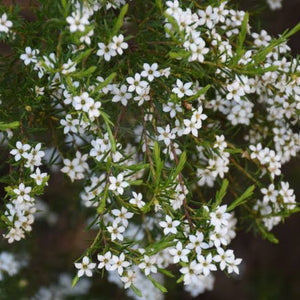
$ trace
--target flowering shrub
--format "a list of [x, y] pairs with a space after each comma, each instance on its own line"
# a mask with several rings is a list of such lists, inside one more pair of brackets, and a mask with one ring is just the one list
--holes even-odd
[[[42, 1], [34, 9], [34, 22], [23, 21], [18, 13], [18, 7], [2, 8], [0, 38], [11, 47], [11, 54], [1, 58], [1, 112], [2, 148], [8, 149], [6, 158], [7, 172], [1, 179], [6, 184], [1, 214], [1, 225], [5, 229], [4, 238], [11, 244], [29, 237], [37, 211], [50, 209], [38, 199], [47, 186], [50, 177], [62, 171], [74, 185], [81, 187], [81, 193], [75, 196], [91, 216], [86, 222], [87, 229], [98, 231], [90, 245], [75, 262], [76, 274], [72, 286], [83, 284], [78, 293], [88, 292], [89, 284], [82, 283], [81, 276], [92, 277], [96, 272], [127, 290], [129, 296], [147, 299], [160, 299], [166, 290], [164, 277], [172, 277], [194, 296], [213, 288], [215, 270], [220, 270], [227, 274], [238, 273], [241, 260], [229, 244], [236, 235], [236, 228], [250, 228], [272, 242], [278, 242], [270, 230], [298, 209], [293, 191], [283, 177], [280, 168], [299, 151], [299, 135], [296, 131], [299, 119], [300, 99], [299, 60], [291, 57], [287, 39], [300, 29], [299, 25], [274, 39], [264, 30], [257, 32], [251, 28], [248, 13], [232, 9], [226, 1], [217, 1], [212, 5], [202, 1], [93, 1]], [[63, 274], [53, 291], [40, 289], [34, 299], [58, 298], [74, 293], [65, 286], [72, 284], [69, 275]], [[281, 6], [280, 1], [267, 1], [272, 9]], [[20, 268], [6, 270], [11, 276]], [[55, 222], [56, 217], [52, 215], [48, 222]]]

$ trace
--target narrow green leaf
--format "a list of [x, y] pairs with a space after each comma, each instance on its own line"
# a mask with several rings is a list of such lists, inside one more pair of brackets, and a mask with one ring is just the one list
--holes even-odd
[[238, 37], [236, 53], [237, 54], [233, 57], [231, 65], [236, 65], [244, 53], [243, 46], [246, 36], [248, 27], [249, 15], [249, 13], [245, 13], [244, 18], [242, 22], [240, 33]]
[[214, 204], [213, 205], [213, 209], [214, 209], [220, 205], [222, 201], [226, 194], [229, 183], [230, 182], [226, 179], [224, 179], [222, 183], [221, 187], [219, 191], [217, 191], [216, 195], [216, 199]]
[[88, 49], [82, 52], [77, 56], [73, 59], [72, 60], [77, 63], [81, 62], [83, 59], [87, 57], [92, 53], [93, 49], [91, 48], [89, 49]]
[[175, 282], [177, 283], [181, 283], [184, 279], [184, 275], [183, 275]]
[[266, 230], [264, 226], [260, 224], [259, 223], [258, 228], [262, 235], [264, 239], [265, 239], [275, 244], [278, 244], [279, 242], [279, 241], [275, 236], [274, 234]]
[[196, 94], [191, 96], [191, 97], [186, 98], [188, 99], [184, 99], [189, 102], [190, 101], [192, 101], [200, 97], [201, 95], [206, 94], [206, 92], [210, 89], [211, 85], [209, 84], [199, 90]]
[[111, 32], [110, 31], [110, 35], [109, 37], [111, 41], [112, 37], [116, 35], [119, 31], [122, 26], [123, 26], [124, 18], [128, 10], [128, 4], [127, 4], [123, 6], [117, 19]]
[[169, 271], [165, 269], [158, 268], [158, 271], [163, 274], [167, 276], [167, 277], [174, 278], [175, 277], [174, 274]]
[[174, 180], [183, 169], [184, 165], [185, 165], [187, 156], [186, 157], [186, 152], [184, 151], [181, 155], [177, 166], [176, 167], [175, 171], [172, 175], [172, 180]]
[[132, 284], [131, 284], [130, 288], [132, 289], [135, 294], [139, 297], [142, 297], [142, 293], [141, 292], [137, 287]]
[[157, 141], [155, 141], [154, 144], [154, 152], [153, 150], [155, 163], [156, 171], [156, 186], [158, 186], [160, 181], [161, 172], [162, 170], [163, 164], [161, 160], [160, 154], [160, 150], [159, 145]]
[[104, 121], [106, 125], [107, 132], [108, 132], [111, 145], [111, 149], [114, 154], [116, 151], [116, 142], [110, 127], [111, 123], [111, 122], [106, 114], [101, 114], [103, 119], [104, 119]]
[[88, 69], [80, 71], [80, 72], [72, 74], [72, 73], [70, 74], [73, 78], [80, 79], [84, 78], [89, 76], [97, 70], [97, 67], [96, 66], [92, 66], [88, 68]]
[[252, 185], [238, 198], [228, 206], [227, 211], [231, 211], [232, 210], [238, 206], [244, 204], [249, 197], [251, 197], [254, 191], [255, 187], [255, 185]]
[[112, 82], [114, 78], [115, 78], [117, 74], [114, 72], [110, 74], [103, 82], [99, 83], [99, 84], [95, 89], [93, 92], [93, 94], [97, 93], [102, 89]]
[[155, 287], [159, 289], [160, 291], [164, 293], [168, 292], [166, 288], [158, 282], [152, 277], [151, 276], [147, 276]]
[[163, 4], [162, 0], [155, 0], [156, 5], [159, 9], [162, 14], [163, 12]]
[[129, 184], [133, 186], [138, 186], [143, 184], [145, 182], [142, 180], [137, 180], [133, 181], [130, 181]]
[[181, 50], [176, 52], [172, 51], [168, 53], [168, 54], [170, 58], [175, 59], [184, 59], [189, 57], [190, 56], [190, 52], [189, 51]]
[[79, 281], [79, 277], [76, 275], [73, 280], [72, 283], [72, 288], [74, 288], [78, 282]]
[[0, 122], [0, 130], [5, 131], [3, 130], [12, 129], [19, 127], [20, 123], [17, 121], [13, 121], [15, 122], [6, 123]]

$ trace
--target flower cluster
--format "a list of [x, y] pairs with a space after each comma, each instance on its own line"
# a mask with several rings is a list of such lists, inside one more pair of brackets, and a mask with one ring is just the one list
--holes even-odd
[[4, 276], [13, 276], [19, 272], [21, 268], [26, 266], [27, 265], [27, 261], [26, 260], [17, 258], [14, 254], [7, 252], [4, 251], [0, 253], [0, 281], [4, 280]]
[[8, 233], [3, 236], [9, 241], [9, 243], [25, 238], [25, 232], [30, 232], [32, 229], [32, 224], [34, 221], [34, 213], [36, 212], [34, 196], [41, 194], [45, 185], [47, 185], [48, 175], [47, 173], [42, 173], [39, 167], [42, 165], [42, 159], [45, 154], [41, 149], [41, 143], [36, 144], [35, 146], [31, 146], [28, 144], [24, 144], [20, 141], [17, 141], [16, 146], [10, 153], [14, 158], [14, 159], [24, 176], [23, 180], [16, 186], [7, 186], [6, 189], [9, 200], [6, 205], [6, 209], [4, 213], [5, 219], [8, 229]]

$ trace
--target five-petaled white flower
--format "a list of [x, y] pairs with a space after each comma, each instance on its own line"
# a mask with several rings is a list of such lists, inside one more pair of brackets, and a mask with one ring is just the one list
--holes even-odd
[[166, 221], [162, 221], [158, 224], [163, 228], [164, 228], [164, 234], [166, 235], [170, 233], [175, 234], [177, 233], [177, 229], [176, 227], [180, 225], [180, 221], [176, 220], [173, 221], [171, 217], [168, 215], [166, 215]]
[[129, 265], [130, 267], [130, 262], [126, 261], [125, 258], [125, 254], [123, 253], [121, 253], [120, 256], [113, 255], [111, 262], [111, 265], [110, 270], [117, 270], [119, 275], [122, 275], [125, 267], [126, 269]]
[[144, 257], [142, 261], [138, 266], [139, 268], [143, 270], [146, 276], [147, 276], [151, 273], [157, 273], [157, 267], [155, 266], [156, 262], [156, 258], [153, 256], [150, 257], [146, 255], [144, 255]]
[[118, 240], [123, 241], [123, 234], [125, 230], [125, 227], [123, 226], [119, 226], [118, 223], [114, 222], [112, 225], [107, 227], [108, 232], [111, 234], [111, 240], [113, 241], [117, 239]]
[[190, 89], [192, 85], [192, 82], [185, 83], [185, 84], [179, 79], [177, 79], [176, 83], [176, 87], [173, 88], [172, 91], [173, 92], [180, 98], [183, 98], [186, 94], [186, 96], [190, 96], [194, 94], [192, 90]]
[[141, 193], [139, 193], [133, 192], [132, 195], [133, 193], [133, 198], [130, 199], [129, 202], [130, 203], [137, 206], [137, 207], [141, 209], [145, 204], [144, 200], [143, 202], [142, 199], [143, 197]]
[[142, 77], [146, 77], [150, 82], [154, 80], [155, 77], [160, 77], [161, 75], [159, 71], [158, 70], [158, 65], [157, 63], [153, 63], [151, 66], [147, 63], [144, 63], [143, 66], [144, 69], [141, 74]]
[[109, 190], [115, 191], [119, 194], [122, 195], [124, 191], [124, 188], [128, 187], [129, 185], [124, 179], [123, 174], [118, 174], [117, 177], [111, 176], [109, 178], [110, 185], [109, 186]]
[[83, 277], [81, 276], [85, 275], [89, 277], [92, 277], [92, 270], [96, 267], [96, 263], [94, 263], [90, 262], [90, 259], [86, 256], [84, 256], [81, 263], [75, 263], [75, 266], [78, 270], [77, 275], [79, 277]]
[[34, 179], [35, 179], [37, 185], [41, 185], [43, 181], [44, 178], [47, 177], [47, 173], [41, 173], [40, 169], [38, 167], [35, 172], [36, 173], [31, 174], [30, 177]]
[[128, 219], [132, 218], [134, 214], [130, 212], [124, 207], [122, 207], [121, 210], [115, 209], [112, 210], [112, 214], [117, 217], [116, 218], [114, 221], [114, 222], [119, 223], [126, 227], [128, 226]]
[[173, 248], [169, 249], [169, 253], [173, 256], [173, 263], [177, 263], [181, 261], [186, 262], [187, 264], [188, 260], [188, 256], [187, 256], [190, 252], [190, 250], [188, 249], [184, 249], [181, 242], [179, 241], [176, 246], [176, 248]]
[[8, 33], [10, 28], [11, 26], [12, 28], [13, 23], [9, 20], [7, 19], [7, 15], [5, 12], [0, 18], [0, 32], [3, 32]]

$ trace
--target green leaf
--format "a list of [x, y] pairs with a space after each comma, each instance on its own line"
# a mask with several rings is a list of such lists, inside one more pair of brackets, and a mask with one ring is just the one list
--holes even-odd
[[80, 72], [72, 74], [71, 72], [70, 76], [77, 79], [81, 79], [89, 76], [97, 70], [97, 67], [96, 66], [92, 66], [88, 68], [88, 69], [80, 71]]
[[110, 74], [103, 82], [99, 83], [99, 84], [95, 89], [93, 92], [93, 94], [97, 93], [102, 89], [112, 82], [114, 78], [115, 78], [117, 74], [114, 72]]
[[167, 277], [174, 278], [175, 277], [174, 274], [169, 271], [165, 269], [158, 268], [158, 271], [163, 274], [167, 276]]
[[175, 51], [177, 52], [172, 51], [168, 53], [169, 57], [173, 59], [184, 59], [189, 57], [190, 56], [190, 52], [189, 51], [181, 50], [179, 51]]
[[114, 35], [115, 36], [118, 33], [120, 29], [123, 25], [124, 18], [128, 10], [128, 4], [127, 4], [123, 6], [117, 19], [111, 32], [110, 33], [110, 37], [109, 35], [110, 41]]
[[101, 113], [102, 117], [103, 118], [106, 125], [107, 132], [108, 132], [111, 145], [111, 149], [114, 154], [116, 151], [116, 142], [112, 132], [110, 126], [112, 123], [109, 119], [108, 115], [104, 113]]
[[251, 197], [255, 189], [255, 185], [252, 185], [238, 198], [228, 206], [227, 211], [231, 211], [232, 210], [238, 206], [244, 204], [249, 197]]
[[216, 199], [214, 204], [213, 205], [213, 209], [214, 209], [220, 205], [222, 201], [226, 194], [229, 183], [227, 179], [224, 179], [222, 183], [221, 187], [219, 191], [217, 191], [216, 195]]
[[211, 87], [209, 83], [208, 85], [207, 85], [199, 90], [196, 94], [191, 96], [192, 97], [188, 97], [187, 99], [184, 100], [188, 101], [192, 101], [200, 97], [201, 95], [206, 94], [206, 93], [210, 88]]
[[177, 166], [176, 167], [175, 172], [172, 174], [171, 179], [172, 180], [174, 180], [183, 169], [184, 166], [186, 162], [186, 152], [184, 151], [181, 155]]
[[155, 0], [156, 5], [159, 9], [162, 14], [163, 12], [163, 4], [162, 0]]
[[266, 230], [264, 226], [260, 224], [258, 224], [258, 228], [264, 239], [265, 239], [275, 244], [278, 244], [279, 242], [279, 241], [275, 236], [274, 234]]
[[102, 214], [105, 208], [106, 204], [106, 197], [103, 197], [100, 202], [99, 207], [98, 205], [97, 212], [98, 214]]
[[166, 288], [158, 282], [152, 277], [151, 276], [147, 276], [155, 287], [159, 289], [160, 291], [164, 293], [168, 292]]
[[157, 141], [155, 141], [154, 144], [154, 152], [153, 150], [155, 163], [156, 171], [156, 186], [158, 186], [159, 185], [161, 173], [163, 165], [160, 155], [160, 150], [159, 145]]
[[132, 289], [135, 294], [139, 297], [142, 297], [142, 293], [141, 292], [137, 287], [132, 284], [131, 284], [130, 288]]
[[142, 180], [136, 180], [132, 181], [129, 181], [129, 184], [134, 186], [138, 186], [143, 184], [145, 182]]
[[[175, 18], [174, 18], [170, 15], [166, 13], [163, 14], [168, 21], [172, 25], [172, 29], [177, 33], [182, 41], [184, 41], [185, 35], [184, 37], [184, 32], [180, 30], [180, 28]], [[170, 33], [172, 34], [171, 37], [175, 35], [173, 33], [172, 30], [167, 30], [169, 29], [165, 27], [166, 33], [167, 31], [170, 35]]]
[[153, 255], [164, 249], [173, 245], [174, 244], [174, 240], [173, 237], [169, 236], [169, 237], [164, 238], [160, 240], [159, 241], [149, 245], [150, 246], [146, 247], [146, 251], [149, 255]]
[[246, 36], [248, 27], [249, 15], [249, 13], [245, 13], [243, 21], [241, 26], [241, 30], [239, 35], [238, 37], [236, 53], [232, 60], [232, 65], [236, 65], [244, 53], [243, 46]]
[[79, 277], [76, 275], [73, 280], [72, 283], [72, 288], [74, 288], [78, 282], [79, 281]]
[[18, 127], [19, 127], [20, 123], [19, 121], [13, 121], [15, 122], [6, 123], [0, 122], [0, 130], [4, 131], [8, 129], [14, 129]]
[[82, 52], [72, 60], [77, 63], [78, 63], [82, 61], [83, 59], [87, 57], [92, 53], [93, 49], [91, 48], [89, 49], [88, 49]]

